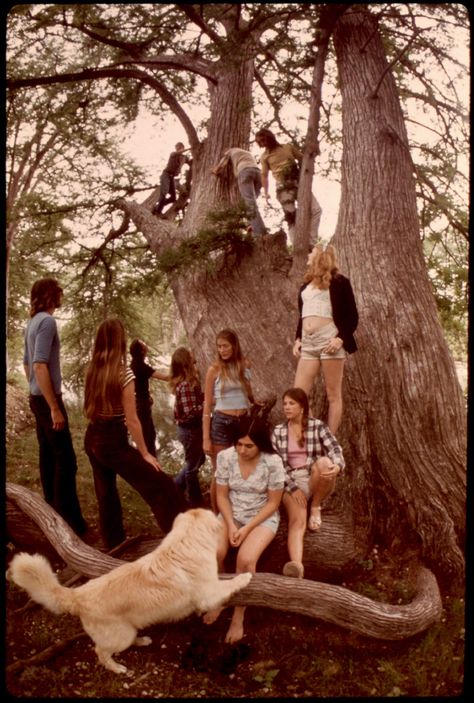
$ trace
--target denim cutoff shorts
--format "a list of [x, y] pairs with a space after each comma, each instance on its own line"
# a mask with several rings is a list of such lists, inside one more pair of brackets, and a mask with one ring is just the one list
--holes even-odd
[[[259, 526], [263, 526], [271, 530], [276, 535], [279, 525], [280, 521], [280, 515], [278, 509], [269, 517], [259, 524]], [[239, 521], [234, 518], [233, 520], [236, 525], [240, 528], [246, 524]], [[223, 517], [220, 512], [217, 517], [223, 521]]]
[[332, 353], [324, 352], [323, 349], [332, 338], [338, 336], [338, 331], [334, 323], [332, 322], [310, 333], [303, 331], [301, 343], [301, 358], [309, 360], [318, 359], [344, 359], [346, 356], [346, 352], [342, 346], [337, 352]]
[[211, 431], [210, 435], [212, 444], [229, 447], [234, 445], [238, 438], [238, 434], [240, 426], [240, 419], [243, 415], [239, 416], [229, 415], [218, 411], [214, 411], [211, 421]]
[[306, 467], [298, 468], [290, 472], [290, 476], [292, 480], [296, 483], [297, 487], [302, 490], [307, 500], [309, 500], [312, 494], [310, 488], [310, 473]]

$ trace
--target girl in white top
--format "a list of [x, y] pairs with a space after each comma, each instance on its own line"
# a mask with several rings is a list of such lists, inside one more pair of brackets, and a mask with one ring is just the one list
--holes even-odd
[[[236, 573], [255, 572], [259, 557], [274, 538], [278, 528], [280, 518], [278, 510], [283, 492], [285, 477], [283, 462], [272, 446], [267, 426], [261, 421], [245, 417], [240, 419], [235, 445], [222, 451], [217, 458], [217, 503], [225, 528], [222, 532], [217, 554], [219, 568], [222, 572], [224, 559], [230, 546], [238, 548], [236, 564]], [[245, 606], [236, 606], [226, 637], [226, 642], [233, 643], [241, 639], [244, 634], [244, 618]], [[212, 624], [222, 611], [222, 607], [205, 614], [204, 619], [205, 624]]]
[[353, 334], [358, 324], [358, 314], [350, 281], [338, 271], [334, 246], [328, 245], [325, 250], [322, 246], [316, 245], [308, 256], [308, 267], [304, 277], [304, 284], [300, 290], [298, 300], [300, 313], [293, 352], [298, 362], [293, 386], [303, 389], [309, 397], [315, 380], [322, 370], [328, 402], [328, 413], [327, 424], [332, 433], [336, 433], [341, 422], [343, 405], [342, 394], [342, 383], [346, 355], [356, 351], [357, 347]]

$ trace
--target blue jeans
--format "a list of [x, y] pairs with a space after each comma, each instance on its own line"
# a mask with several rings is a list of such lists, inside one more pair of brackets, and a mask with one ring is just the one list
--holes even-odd
[[79, 535], [86, 530], [87, 526], [82, 514], [77, 494], [76, 483], [77, 464], [67, 417], [67, 413], [61, 395], [57, 396], [58, 405], [66, 421], [65, 427], [61, 430], [53, 430], [51, 411], [47, 402], [42, 395], [29, 395], [29, 404], [36, 421], [36, 431], [39, 447], [39, 466], [41, 483], [45, 500], [57, 513], [61, 515]]
[[205, 456], [203, 449], [202, 421], [200, 417], [195, 423], [191, 423], [187, 425], [177, 425], [177, 437], [183, 446], [185, 454], [185, 463], [182, 469], [175, 477], [175, 483], [183, 492], [187, 491], [189, 503], [194, 507], [198, 507], [202, 505], [203, 499], [199, 481], [199, 468], [205, 463]]
[[251, 226], [255, 235], [263, 235], [266, 229], [257, 205], [257, 197], [262, 186], [260, 170], [257, 168], [249, 167], [241, 170], [237, 177], [239, 190], [242, 197], [246, 204]]
[[98, 504], [100, 529], [105, 548], [111, 549], [125, 539], [125, 532], [123, 526], [121, 503], [116, 484], [116, 478], [118, 474], [133, 487], [149, 505], [160, 528], [165, 533], [170, 532], [175, 516], [185, 509], [184, 502], [171, 477], [163, 471], [157, 471], [150, 463], [145, 460], [137, 449], [129, 444], [125, 420], [118, 418], [109, 420], [97, 421], [88, 425], [84, 442], [84, 446], [93, 470], [94, 484]]

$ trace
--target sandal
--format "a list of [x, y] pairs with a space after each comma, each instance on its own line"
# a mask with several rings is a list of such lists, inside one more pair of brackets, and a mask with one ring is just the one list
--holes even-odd
[[304, 578], [304, 568], [302, 564], [298, 562], [294, 561], [289, 561], [284, 565], [282, 573], [286, 576], [300, 579]]
[[321, 511], [321, 507], [311, 508], [310, 516], [308, 522], [308, 529], [311, 531], [316, 531], [320, 529], [322, 524]]

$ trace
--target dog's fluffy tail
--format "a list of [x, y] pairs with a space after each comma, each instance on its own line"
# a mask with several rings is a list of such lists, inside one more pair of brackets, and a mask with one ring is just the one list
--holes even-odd
[[73, 599], [73, 590], [61, 585], [46, 558], [39, 554], [32, 555], [25, 553], [18, 553], [12, 560], [9, 566], [7, 574], [11, 580], [26, 591], [32, 599], [54, 613], [59, 614], [66, 612], [70, 612]]

